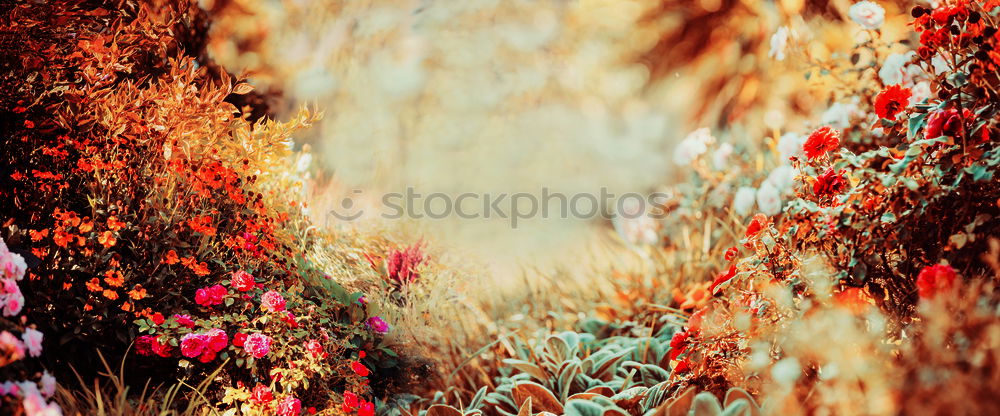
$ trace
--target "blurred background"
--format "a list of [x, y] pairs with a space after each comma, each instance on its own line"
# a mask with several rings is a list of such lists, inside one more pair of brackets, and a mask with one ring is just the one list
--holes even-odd
[[[534, 1], [507, 0], [407, 1], [204, 0], [201, 5], [218, 17], [208, 44], [213, 57], [232, 71], [245, 70], [256, 89], [272, 96], [270, 105], [279, 118], [306, 104], [325, 113], [321, 122], [294, 144], [312, 153], [298, 161], [303, 171], [318, 166], [310, 211], [318, 223], [336, 227], [381, 227], [464, 256], [501, 279], [525, 267], [591, 267], [602, 261], [595, 247], [624, 246], [606, 219], [532, 219], [512, 229], [508, 219], [382, 220], [378, 216], [381, 194], [411, 187], [421, 193], [540, 193], [542, 188], [565, 194], [651, 192], [691, 173], [675, 146], [692, 131], [707, 126], [715, 142], [727, 143], [742, 163], [761, 163], [741, 150], [750, 141], [774, 146], [786, 129], [813, 127], [801, 122], [837, 102], [835, 79], [807, 76], [806, 70], [850, 48], [864, 33], [855, 25], [845, 24], [849, 1], [626, 0]], [[346, 223], [328, 214], [348, 197], [369, 215]], [[888, 16], [899, 16], [908, 5], [883, 3]], [[882, 36], [892, 37], [902, 22], [888, 21]]]

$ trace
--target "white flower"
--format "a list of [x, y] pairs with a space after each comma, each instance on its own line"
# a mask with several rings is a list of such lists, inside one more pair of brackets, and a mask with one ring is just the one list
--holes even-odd
[[846, 128], [851, 126], [851, 120], [861, 113], [856, 103], [842, 103], [838, 102], [833, 104], [822, 114], [821, 119], [822, 124], [830, 125], [835, 128], [841, 129]]
[[48, 370], [44, 371], [40, 381], [42, 386], [41, 391], [42, 395], [47, 398], [51, 398], [55, 392], [56, 386], [56, 379], [47, 371]]
[[792, 132], [788, 132], [781, 136], [777, 144], [777, 149], [779, 152], [783, 163], [787, 163], [789, 158], [794, 157], [801, 157], [804, 155], [803, 150], [803, 146], [807, 138], [808, 137]]
[[913, 50], [906, 53], [895, 53], [888, 56], [879, 70], [878, 75], [885, 85], [892, 85], [899, 84], [904, 82], [904, 74], [909, 71], [908, 65], [911, 60], [916, 54]]
[[734, 152], [734, 147], [729, 143], [722, 143], [716, 150], [713, 154], [712, 159], [713, 165], [715, 169], [720, 170], [724, 169], [728, 164], [730, 158]]
[[756, 192], [756, 197], [757, 203], [761, 211], [765, 214], [771, 216], [775, 215], [781, 212], [782, 203], [779, 191], [769, 182], [765, 180]]
[[873, 30], [878, 29], [884, 22], [885, 12], [883, 8], [877, 4], [871, 1], [861, 1], [851, 6], [848, 11], [849, 17], [855, 22], [866, 29]]
[[701, 128], [689, 134], [674, 150], [674, 161], [679, 165], [688, 165], [708, 150], [708, 145], [714, 142], [714, 137], [712, 137], [709, 128]]
[[660, 241], [659, 232], [659, 225], [654, 219], [644, 215], [633, 218], [629, 218], [622, 216], [615, 216], [612, 222], [616, 230], [626, 243], [633, 246], [642, 245], [655, 245]]
[[766, 181], [766, 182], [771, 184], [779, 193], [785, 193], [791, 190], [794, 183], [794, 179], [798, 174], [798, 170], [788, 165], [781, 165], [771, 171]]
[[733, 208], [737, 215], [744, 217], [750, 213], [754, 206], [756, 195], [756, 190], [751, 187], [740, 187], [737, 191], [734, 197]]
[[0, 274], [3, 274], [10, 278], [21, 280], [27, 268], [26, 262], [21, 255], [7, 251], [8, 252], [0, 253]]
[[780, 384], [788, 386], [792, 385], [801, 375], [801, 366], [795, 357], [789, 357], [779, 361], [773, 365], [771, 372], [772, 378]]
[[910, 107], [911, 106], [918, 104], [931, 97], [932, 93], [929, 81], [922, 81], [915, 84], [911, 89], [912, 94], [909, 103]]
[[791, 32], [787, 26], [780, 26], [777, 30], [771, 37], [770, 42], [770, 49], [768, 56], [782, 62], [785, 58], [785, 51], [787, 47], [789, 37]]
[[35, 357], [41, 356], [42, 351], [42, 345], [43, 333], [32, 328], [27, 328], [22, 335], [22, 339], [27, 349], [30, 356]]
[[938, 75], [948, 71], [951, 67], [947, 60], [946, 60], [940, 55], [936, 55], [931, 59], [932, 69], [935, 75]]

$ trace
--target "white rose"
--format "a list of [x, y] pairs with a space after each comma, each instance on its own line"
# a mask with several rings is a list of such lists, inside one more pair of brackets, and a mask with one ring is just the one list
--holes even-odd
[[930, 83], [926, 81], [922, 81], [915, 84], [911, 89], [912, 94], [909, 103], [910, 107], [911, 106], [918, 104], [931, 97], [932, 93]]
[[861, 114], [858, 105], [855, 103], [842, 103], [838, 102], [833, 104], [822, 114], [821, 119], [822, 123], [840, 129], [846, 128], [852, 126], [852, 119]]
[[708, 128], [701, 128], [689, 134], [674, 150], [674, 161], [679, 165], [688, 165], [708, 150], [708, 145], [715, 142]]
[[756, 197], [757, 203], [761, 211], [765, 214], [771, 216], [775, 215], [781, 212], [782, 203], [779, 191], [768, 181], [764, 181], [756, 192]]
[[847, 12], [850, 18], [865, 29], [874, 30], [879, 28], [884, 22], [885, 12], [883, 8], [874, 2], [868, 1], [861, 1], [851, 6]]
[[788, 132], [781, 136], [777, 144], [777, 148], [780, 154], [783, 163], [787, 163], [789, 158], [794, 157], [800, 157], [804, 156], [802, 147], [805, 142], [806, 137], [793, 132]]
[[770, 40], [770, 49], [768, 56], [782, 62], [785, 58], [785, 49], [787, 48], [790, 31], [787, 26], [782, 26], [773, 34]]
[[904, 69], [917, 53], [910, 51], [904, 54], [895, 53], [888, 56], [879, 70], [878, 74], [883, 83], [887, 85], [901, 84], [904, 80]]
[[785, 193], [791, 190], [794, 183], [794, 179], [798, 174], [798, 170], [788, 165], [781, 165], [771, 171], [766, 181], [768, 183], [769, 183], [781, 193]]
[[750, 213], [754, 206], [756, 195], [756, 190], [751, 187], [740, 187], [734, 197], [733, 208], [737, 215], [744, 217]]

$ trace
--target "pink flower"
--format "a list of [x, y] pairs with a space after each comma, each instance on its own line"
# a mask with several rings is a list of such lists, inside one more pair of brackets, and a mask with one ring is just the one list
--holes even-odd
[[369, 318], [366, 322], [366, 326], [371, 330], [379, 334], [385, 334], [389, 331], [389, 326], [383, 319], [379, 317], [374, 316]]
[[252, 391], [250, 401], [258, 405], [270, 403], [273, 399], [272, 393], [270, 388], [266, 386], [261, 384], [257, 384]]
[[262, 307], [266, 310], [274, 312], [280, 312], [284, 310], [286, 305], [286, 301], [281, 294], [275, 291], [271, 290], [263, 294], [261, 298]]
[[22, 338], [30, 356], [36, 357], [41, 356], [42, 350], [43, 333], [32, 328], [28, 328], [22, 335]]
[[244, 342], [244, 350], [255, 358], [262, 358], [268, 354], [271, 346], [272, 339], [264, 334], [258, 333], [254, 333], [247, 336], [246, 340]]
[[21, 310], [24, 304], [24, 297], [20, 290], [15, 291], [17, 292], [0, 295], [0, 300], [2, 300], [3, 305], [3, 315], [8, 317], [17, 315]]
[[287, 396], [278, 404], [277, 411], [278, 416], [298, 416], [301, 412], [301, 404], [300, 400], [291, 396]]
[[1, 251], [0, 249], [0, 273], [4, 274], [6, 277], [21, 281], [25, 273], [27, 268], [25, 260], [21, 255], [7, 251], [6, 246], [5, 245]]
[[317, 357], [323, 355], [323, 348], [321, 344], [315, 339], [310, 339], [306, 344], [306, 349], [312, 356]]
[[181, 345], [181, 354], [186, 357], [191, 358], [197, 357], [203, 353], [207, 345], [207, 340], [204, 334], [187, 334], [182, 337], [180, 347]]
[[232, 276], [230, 285], [235, 289], [239, 291], [244, 292], [248, 291], [254, 288], [255, 284], [254, 277], [245, 271], [240, 270], [233, 273]]
[[189, 315], [184, 315], [176, 314], [172, 316], [177, 322], [180, 325], [187, 328], [194, 328], [195, 323]]
[[402, 250], [395, 250], [390, 253], [386, 262], [386, 266], [390, 279], [398, 284], [404, 284], [411, 283], [419, 279], [420, 275], [417, 269], [424, 261], [425, 257], [422, 251], [422, 243], [418, 242]]
[[206, 334], [209, 349], [214, 352], [218, 352], [225, 348], [228, 344], [228, 337], [225, 331], [217, 328], [209, 330]]

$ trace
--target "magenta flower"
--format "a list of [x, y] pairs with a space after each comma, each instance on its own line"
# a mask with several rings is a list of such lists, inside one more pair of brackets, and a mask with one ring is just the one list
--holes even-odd
[[180, 346], [182, 355], [189, 358], [193, 358], [197, 357], [203, 353], [208, 343], [206, 337], [202, 334], [187, 334], [182, 337]]
[[389, 326], [382, 318], [375, 316], [369, 318], [366, 322], [366, 326], [371, 330], [379, 334], [385, 334], [389, 331]]
[[300, 400], [291, 396], [287, 396], [278, 404], [277, 411], [278, 416], [298, 416], [301, 412], [301, 404]]

